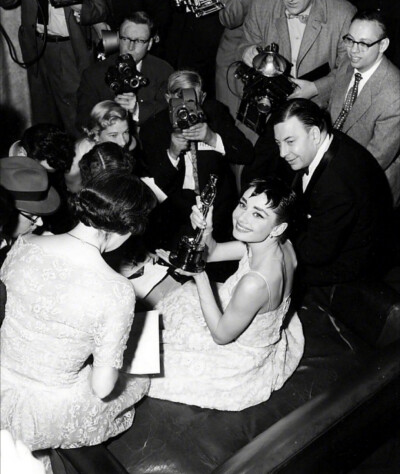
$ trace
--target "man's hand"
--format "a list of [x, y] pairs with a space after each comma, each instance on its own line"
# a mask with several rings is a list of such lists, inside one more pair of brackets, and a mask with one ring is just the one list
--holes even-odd
[[288, 96], [288, 99], [295, 99], [299, 98], [310, 99], [314, 97], [318, 94], [318, 91], [314, 83], [309, 81], [298, 79], [290, 79], [298, 86], [290, 96]]
[[179, 157], [180, 153], [187, 150], [189, 146], [189, 144], [188, 140], [184, 137], [183, 136], [181, 132], [176, 131], [171, 134], [171, 140], [170, 144], [169, 151], [172, 156], [172, 158], [176, 159]]
[[125, 93], [117, 95], [114, 100], [122, 107], [130, 113], [133, 114], [135, 113], [138, 106], [136, 94], [132, 92], [127, 92], [129, 93]]
[[182, 136], [189, 141], [197, 141], [206, 143], [210, 146], [215, 148], [217, 141], [217, 136], [210, 128], [207, 123], [198, 123], [194, 125], [189, 128], [182, 131]]

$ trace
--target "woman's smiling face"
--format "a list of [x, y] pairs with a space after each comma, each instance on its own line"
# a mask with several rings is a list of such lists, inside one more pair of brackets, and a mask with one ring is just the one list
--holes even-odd
[[233, 236], [238, 240], [246, 243], [261, 242], [265, 240], [270, 234], [273, 229], [277, 224], [277, 216], [274, 211], [268, 207], [268, 201], [265, 194], [253, 195], [254, 186], [245, 191], [233, 213]]

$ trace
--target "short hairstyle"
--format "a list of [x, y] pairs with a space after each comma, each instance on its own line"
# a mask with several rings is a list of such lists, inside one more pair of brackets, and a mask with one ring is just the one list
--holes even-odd
[[264, 179], [255, 179], [250, 182], [247, 188], [255, 187], [251, 196], [257, 196], [255, 195], [265, 194], [268, 202], [268, 209], [273, 210], [277, 217], [277, 224], [286, 223], [290, 224], [293, 220], [296, 209], [297, 201], [295, 192], [282, 180], [276, 177], [268, 177]]
[[102, 170], [124, 170], [127, 174], [131, 174], [135, 165], [135, 160], [129, 151], [123, 149], [117, 144], [110, 142], [105, 142], [95, 146], [80, 159], [79, 164], [82, 184], [83, 186]]
[[7, 189], [0, 185], [0, 238], [7, 238], [12, 235], [12, 231], [16, 224], [18, 216], [18, 212], [15, 205], [15, 201], [11, 193]]
[[136, 12], [132, 12], [129, 16], [125, 18], [121, 24], [120, 29], [124, 23], [127, 22], [131, 22], [136, 24], [140, 24], [147, 25], [149, 29], [150, 33], [150, 37], [153, 38], [156, 34], [157, 32], [155, 23], [152, 17], [145, 11], [134, 11]]
[[181, 89], [194, 88], [199, 99], [200, 92], [202, 92], [203, 82], [201, 77], [196, 71], [187, 69], [185, 70], [178, 70], [172, 73], [168, 79], [167, 90], [168, 94], [181, 96]]
[[89, 121], [89, 127], [85, 131], [89, 137], [93, 138], [102, 131], [108, 127], [114, 124], [119, 120], [128, 120], [128, 112], [116, 102], [111, 100], [106, 100], [96, 104], [93, 108], [90, 114]]
[[364, 9], [366, 10], [361, 10], [356, 13], [353, 17], [351, 22], [354, 22], [356, 20], [365, 21], [376, 22], [381, 29], [382, 33], [382, 39], [387, 37], [387, 31], [386, 20], [384, 14], [380, 10], [376, 9]]
[[104, 170], [95, 175], [76, 195], [71, 197], [71, 203], [74, 214], [85, 225], [108, 232], [113, 232], [123, 235], [130, 232], [134, 235], [138, 235], [144, 232], [150, 211], [155, 207], [157, 201], [151, 190], [137, 177], [122, 170]]
[[75, 153], [74, 146], [74, 138], [54, 124], [43, 123], [27, 128], [21, 138], [21, 146], [25, 149], [27, 156], [38, 161], [46, 161], [48, 165], [58, 171], [65, 173], [69, 171], [71, 167]]
[[329, 114], [312, 101], [307, 99], [292, 99], [285, 102], [275, 110], [271, 116], [270, 121], [272, 126], [284, 122], [292, 117], [296, 117], [304, 126], [308, 130], [315, 126], [321, 131], [325, 131], [331, 133], [332, 129], [332, 125]]

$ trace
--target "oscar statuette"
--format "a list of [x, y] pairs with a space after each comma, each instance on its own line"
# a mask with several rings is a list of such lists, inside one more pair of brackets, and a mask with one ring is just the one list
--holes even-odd
[[[172, 265], [185, 271], [193, 273], [199, 273], [203, 271], [205, 267], [205, 262], [203, 258], [204, 246], [202, 240], [204, 229], [198, 229], [194, 236], [183, 236], [179, 242], [177, 252], [170, 254], [169, 260]], [[216, 195], [216, 185], [218, 177], [211, 173], [209, 180], [200, 195], [201, 205], [202, 203], [201, 211], [205, 220]]]

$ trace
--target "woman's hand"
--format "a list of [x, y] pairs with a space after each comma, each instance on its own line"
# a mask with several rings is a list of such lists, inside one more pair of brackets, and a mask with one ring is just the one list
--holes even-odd
[[206, 235], [207, 234], [212, 232], [212, 224], [213, 206], [211, 206], [207, 215], [205, 219], [203, 214], [202, 209], [203, 204], [202, 204], [200, 196], [196, 196], [196, 205], [192, 206], [192, 212], [190, 216], [191, 226], [192, 224], [193, 229], [203, 229]]

